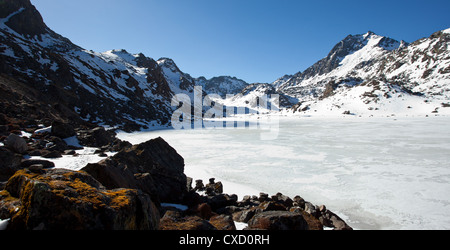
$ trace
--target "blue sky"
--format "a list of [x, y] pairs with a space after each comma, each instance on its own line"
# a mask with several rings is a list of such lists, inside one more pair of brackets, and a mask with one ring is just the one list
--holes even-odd
[[49, 27], [86, 49], [101, 52], [113, 49], [125, 49], [131, 53], [142, 53], [155, 59], [166, 57], [173, 58], [181, 70], [195, 77], [204, 76], [208, 78], [223, 75], [235, 76], [248, 82], [271, 82], [286, 74], [292, 74], [302, 71], [327, 55], [334, 45], [350, 34], [363, 34], [370, 30], [380, 35], [410, 42], [429, 36], [436, 31], [450, 27], [450, 0], [390, 0], [364, 1], [342, 0], [338, 1], [260, 0], [72, 0], [31, 0], [40, 12]]

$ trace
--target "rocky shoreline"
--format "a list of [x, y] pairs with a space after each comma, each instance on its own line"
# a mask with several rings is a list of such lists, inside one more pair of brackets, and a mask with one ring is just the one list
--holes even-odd
[[[270, 196], [262, 192], [259, 196], [244, 196], [241, 201], [236, 195], [223, 193], [223, 184], [211, 178], [206, 186], [201, 179], [195, 181], [184, 174], [184, 159], [161, 137], [136, 145], [117, 139], [114, 131], [95, 126], [74, 128], [71, 124], [60, 122], [47, 122], [49, 127], [43, 128], [37, 126], [3, 125], [0, 130], [0, 220], [6, 230], [236, 230], [236, 223], [248, 230], [321, 230], [325, 229], [344, 230], [351, 230], [347, 223], [324, 206], [317, 206], [298, 196], [291, 198], [280, 193]], [[98, 148], [96, 154], [106, 157], [101, 162], [87, 165], [79, 171], [56, 168], [52, 160], [67, 154], [77, 158], [76, 150], [81, 148], [65, 143], [69, 137], [76, 138], [81, 146]], [[40, 156], [48, 160], [29, 159], [29, 156]], [[108, 152], [117, 152], [106, 158]]]

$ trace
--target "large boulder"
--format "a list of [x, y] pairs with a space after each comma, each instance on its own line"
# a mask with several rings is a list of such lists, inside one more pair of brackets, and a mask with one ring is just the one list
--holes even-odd
[[116, 139], [116, 134], [114, 131], [110, 130], [106, 130], [106, 129], [102, 127], [98, 127], [90, 130], [81, 130], [77, 136], [78, 139], [81, 145], [82, 145], [90, 147], [101, 147], [109, 145], [113, 143]]
[[57, 137], [59, 137], [63, 139], [71, 137], [76, 135], [76, 133], [74, 127], [70, 124], [57, 121], [55, 121], [52, 123], [51, 130], [51, 134]]
[[159, 201], [165, 203], [181, 203], [187, 192], [187, 178], [184, 172], [184, 159], [166, 142], [161, 138], [157, 138], [122, 150], [115, 155], [104, 160], [96, 164], [90, 164], [81, 170], [90, 174], [108, 188], [128, 188], [139, 189], [151, 195], [154, 199], [159, 198]]
[[0, 182], [7, 181], [16, 171], [20, 169], [21, 164], [23, 156], [14, 152], [10, 150], [5, 147], [0, 147]]
[[25, 154], [27, 152], [28, 148], [27, 142], [21, 137], [15, 134], [10, 134], [6, 139], [4, 143], [5, 147], [6, 147], [17, 153], [21, 154]]
[[126, 189], [107, 190], [97, 181], [85, 172], [77, 172], [61, 169], [43, 170], [43, 173], [34, 173], [27, 170], [20, 170], [9, 180], [4, 191], [0, 192], [0, 219], [10, 219], [7, 230], [31, 230], [35, 229], [42, 230], [156, 230], [159, 226], [159, 212], [148, 195], [138, 190]]

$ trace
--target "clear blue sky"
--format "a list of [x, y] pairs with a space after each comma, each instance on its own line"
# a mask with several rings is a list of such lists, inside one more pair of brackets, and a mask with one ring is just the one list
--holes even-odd
[[102, 52], [113, 49], [125, 49], [131, 53], [142, 53], [155, 59], [166, 57], [173, 58], [181, 70], [195, 77], [202, 76], [209, 78], [214, 76], [227, 75], [235, 76], [249, 82], [271, 82], [284, 75], [302, 71], [327, 55], [334, 45], [350, 34], [363, 34], [370, 30], [378, 34], [409, 42], [429, 36], [436, 31], [450, 27], [450, 0], [391, 0], [363, 1], [343, 0], [337, 1], [261, 0], [60, 0], [32, 0], [49, 27], [86, 49]]

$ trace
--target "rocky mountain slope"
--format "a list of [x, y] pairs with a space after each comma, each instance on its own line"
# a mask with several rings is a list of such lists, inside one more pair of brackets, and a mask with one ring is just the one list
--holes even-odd
[[431, 114], [446, 106], [449, 100], [450, 80], [449, 68], [450, 64], [450, 53], [449, 49], [450, 35], [450, 30], [435, 32], [432, 36], [417, 41], [411, 44], [401, 41], [401, 42], [369, 32], [363, 35], [349, 36], [335, 46], [328, 56], [315, 64], [303, 72], [281, 78], [274, 83], [278, 91], [299, 99], [299, 103], [294, 107], [294, 111], [309, 113], [336, 114], [344, 112], [348, 114], [370, 114], [368, 115], [401, 113], [408, 114]]
[[[171, 59], [161, 59], [157, 61], [142, 54], [131, 54], [124, 50], [114, 50], [101, 53], [86, 50], [74, 44], [67, 39], [57, 34], [47, 27], [38, 12], [29, 0], [2, 1], [2, 6], [0, 14], [0, 74], [2, 78], [2, 92], [9, 93], [15, 90], [18, 81], [23, 89], [22, 93], [32, 93], [38, 98], [42, 105], [53, 107], [59, 112], [51, 112], [44, 117], [54, 116], [74, 122], [89, 122], [112, 126], [119, 126], [128, 130], [132, 130], [157, 124], [167, 124], [175, 107], [171, 107], [170, 102], [173, 95], [180, 93], [191, 93], [195, 83], [193, 79], [181, 72]], [[20, 109], [16, 100], [1, 100], [4, 107], [14, 107]], [[36, 100], [24, 94], [26, 100], [23, 105], [34, 105]]]

